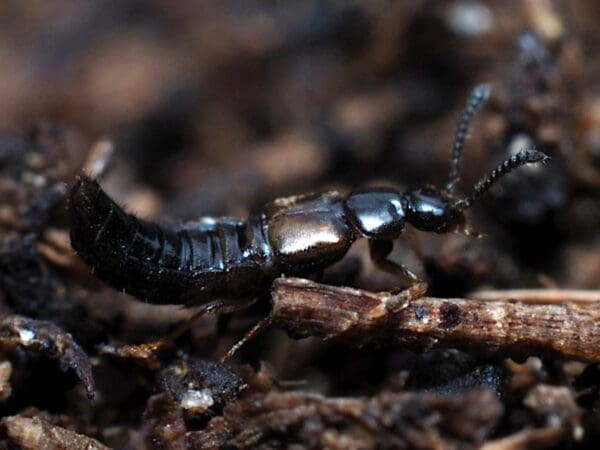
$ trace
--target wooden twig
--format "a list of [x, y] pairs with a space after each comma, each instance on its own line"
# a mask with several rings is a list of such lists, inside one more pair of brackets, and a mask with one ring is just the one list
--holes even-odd
[[559, 304], [575, 302], [582, 303], [589, 303], [600, 302], [600, 290], [594, 290], [555, 289], [515, 289], [513, 290], [482, 290], [474, 292], [468, 296], [474, 298], [481, 300], [489, 300], [498, 301], [517, 300], [524, 303], [551, 304]]
[[547, 304], [526, 303], [510, 300], [490, 301], [449, 298], [416, 297], [413, 292], [394, 295], [388, 292], [375, 293], [357, 289], [323, 285], [305, 279], [283, 278], [275, 281], [272, 294], [273, 308], [273, 321], [295, 337], [315, 336], [338, 339], [355, 346], [396, 344], [416, 348], [449, 347], [519, 358], [531, 355], [571, 359], [593, 363], [600, 363], [600, 310], [595, 303], [581, 303], [571, 302]]

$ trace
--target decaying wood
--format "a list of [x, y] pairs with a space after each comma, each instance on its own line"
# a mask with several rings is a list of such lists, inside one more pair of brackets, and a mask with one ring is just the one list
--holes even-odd
[[318, 395], [299, 392], [274, 392], [253, 395], [241, 401], [229, 404], [224, 408], [223, 415], [212, 419], [204, 430], [187, 433], [188, 448], [201, 449], [229, 448], [244, 449], [301, 448], [339, 450], [346, 449], [407, 448], [434, 449], [446, 448], [465, 449], [478, 448], [501, 418], [503, 409], [499, 400], [489, 389], [471, 391], [458, 397], [444, 397], [426, 393], [384, 393], [371, 398], [328, 398]]
[[351, 288], [327, 286], [304, 279], [282, 278], [275, 281], [272, 294], [273, 308], [273, 321], [295, 337], [315, 336], [338, 339], [355, 346], [396, 344], [415, 348], [451, 347], [513, 357], [536, 355], [577, 360], [592, 363], [600, 363], [600, 309], [593, 303], [531, 304], [511, 300], [491, 301], [451, 298], [415, 297], [414, 293], [394, 295], [388, 292], [375, 293]]

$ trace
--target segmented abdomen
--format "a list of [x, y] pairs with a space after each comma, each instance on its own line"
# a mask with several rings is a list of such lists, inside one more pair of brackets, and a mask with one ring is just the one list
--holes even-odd
[[249, 224], [233, 219], [208, 219], [181, 227], [154, 224], [126, 213], [103, 192], [97, 182], [87, 177], [81, 177], [72, 190], [70, 201], [71, 239], [73, 248], [93, 269], [96, 275], [115, 288], [121, 289], [139, 298], [155, 303], [199, 303], [226, 295], [238, 296], [248, 293], [267, 276], [270, 259], [267, 246], [261, 245], [265, 240], [261, 221]]

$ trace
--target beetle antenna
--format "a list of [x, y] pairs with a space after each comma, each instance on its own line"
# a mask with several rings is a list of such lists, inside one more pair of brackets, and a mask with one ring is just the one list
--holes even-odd
[[460, 178], [459, 173], [460, 160], [462, 155], [464, 142], [468, 134], [469, 128], [475, 114], [485, 102], [488, 98], [491, 90], [487, 84], [480, 84], [474, 88], [465, 106], [458, 123], [455, 135], [451, 160], [449, 180], [445, 188], [447, 192], [452, 193]]
[[551, 158], [544, 153], [533, 149], [522, 151], [517, 153], [507, 159], [499, 165], [488, 175], [477, 182], [470, 196], [456, 202], [455, 206], [459, 211], [463, 211], [471, 207], [473, 203], [495, 184], [501, 178], [517, 168], [526, 164], [541, 162], [544, 163]]

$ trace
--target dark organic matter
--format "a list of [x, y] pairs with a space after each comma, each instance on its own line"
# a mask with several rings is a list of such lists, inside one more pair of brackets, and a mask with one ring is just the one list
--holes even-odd
[[94, 382], [91, 363], [82, 348], [73, 340], [72, 336], [62, 330], [51, 322], [32, 319], [20, 316], [11, 315], [0, 318], [0, 345], [11, 347], [19, 347], [25, 349], [32, 349], [47, 356], [58, 360], [63, 370], [73, 370], [84, 385], [90, 399], [94, 398]]

